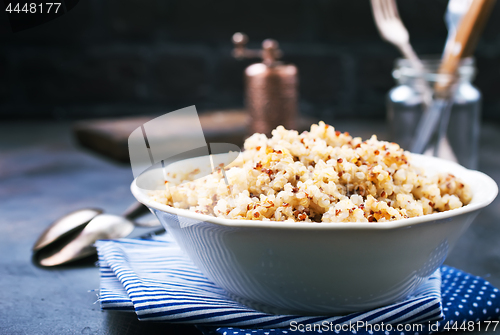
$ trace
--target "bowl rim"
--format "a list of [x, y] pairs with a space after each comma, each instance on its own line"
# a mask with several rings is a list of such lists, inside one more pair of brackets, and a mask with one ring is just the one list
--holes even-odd
[[[469, 204], [459, 208], [437, 213], [429, 214], [417, 217], [403, 219], [392, 221], [375, 223], [371, 222], [295, 222], [277, 221], [245, 220], [227, 219], [193, 212], [186, 209], [175, 208], [152, 200], [146, 191], [137, 186], [137, 178], [131, 183], [131, 192], [138, 201], [151, 208], [171, 214], [202, 222], [207, 222], [221, 226], [245, 228], [293, 229], [332, 230], [357, 230], [361, 229], [366, 230], [384, 230], [408, 227], [418, 224], [447, 219], [464, 214], [479, 210], [490, 204], [496, 197], [498, 193], [498, 187], [495, 181], [487, 175], [479, 171], [467, 169], [457, 163], [439, 158], [411, 153], [409, 154], [413, 162], [415, 158], [427, 161], [431, 165], [439, 167], [436, 171], [447, 172], [460, 175], [460, 178], [474, 180], [478, 183], [487, 186], [473, 192], [473, 199]], [[481, 201], [474, 201], [475, 195], [482, 191], [481, 197]], [[474, 190], [475, 182], [471, 186], [471, 181], [463, 180]]]

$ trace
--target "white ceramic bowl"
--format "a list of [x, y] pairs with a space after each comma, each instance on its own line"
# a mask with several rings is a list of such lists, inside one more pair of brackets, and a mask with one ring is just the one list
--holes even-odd
[[[461, 208], [424, 216], [383, 223], [290, 223], [223, 219], [174, 208], [152, 201], [149, 196], [149, 192], [138, 187], [135, 179], [131, 186], [132, 192], [137, 199], [150, 208], [191, 259], [208, 278], [231, 294], [237, 300], [258, 309], [272, 313], [332, 315], [365, 310], [402, 300], [409, 295], [442, 264], [459, 237], [465, 231], [481, 209], [491, 203], [498, 193], [498, 187], [491, 178], [480, 172], [468, 170], [455, 163], [427, 156], [412, 155], [412, 164], [425, 167], [427, 173], [451, 172], [471, 186], [473, 194], [471, 203]], [[162, 171], [153, 168], [142, 177], [153, 184], [162, 180]], [[168, 167], [175, 170], [186, 166], [179, 162]]]

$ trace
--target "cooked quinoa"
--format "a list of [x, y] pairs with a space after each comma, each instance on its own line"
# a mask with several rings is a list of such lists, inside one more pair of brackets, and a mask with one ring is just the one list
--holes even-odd
[[156, 201], [175, 207], [213, 216], [232, 219], [319, 222], [376, 222], [391, 221], [459, 208], [471, 201], [470, 187], [451, 174], [425, 175], [423, 170], [410, 164], [410, 154], [396, 144], [378, 140], [375, 135], [365, 141], [358, 137], [353, 138], [347, 132], [342, 133], [320, 121], [318, 125], [312, 125], [310, 131], [301, 133], [280, 126], [273, 131], [271, 139], [262, 134], [254, 134], [245, 141], [244, 150], [237, 160], [223, 170], [219, 170], [205, 177], [176, 186], [173, 181], [166, 181], [166, 190], [155, 193], [152, 198]]

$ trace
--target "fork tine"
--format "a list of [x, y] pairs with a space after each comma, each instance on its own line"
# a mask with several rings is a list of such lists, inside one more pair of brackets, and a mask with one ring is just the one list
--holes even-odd
[[379, 20], [378, 7], [378, 1], [376, 0], [370, 0], [372, 11], [372, 12], [377, 24], [378, 24]]
[[373, 0], [374, 8], [377, 9], [373, 12], [376, 14], [377, 26], [379, 32], [383, 39], [392, 43], [391, 34], [391, 29], [387, 24], [393, 19], [387, 10], [387, 5], [385, 0]]
[[387, 0], [381, 0], [381, 6], [385, 21], [386, 20], [390, 20], [394, 19], [394, 17], [390, 8], [391, 6]]
[[400, 19], [400, 18], [397, 6], [396, 0], [388, 0], [388, 6], [393, 16], [394, 17]]
[[380, 0], [371, 0], [372, 10], [376, 22], [377, 30], [378, 28], [380, 34], [383, 35], [384, 35], [383, 28], [382, 30], [383, 20], [383, 15], [381, 12], [381, 7]]

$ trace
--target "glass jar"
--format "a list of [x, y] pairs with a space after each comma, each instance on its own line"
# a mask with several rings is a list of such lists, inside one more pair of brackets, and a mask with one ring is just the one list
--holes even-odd
[[[413, 68], [407, 59], [400, 59], [396, 60], [394, 69], [392, 74], [398, 85], [389, 91], [387, 98], [387, 117], [390, 140], [395, 142], [405, 149], [409, 149], [415, 136], [415, 132], [421, 116], [425, 109], [423, 84], [427, 83], [428, 87], [433, 88], [435, 84], [440, 78], [437, 72], [440, 60], [436, 58], [427, 58], [422, 60], [424, 64], [425, 72], [421, 75]], [[445, 142], [451, 149], [458, 163], [468, 168], [477, 169], [481, 105], [481, 93], [472, 83], [476, 71], [473, 58], [462, 59], [458, 72], [458, 78], [455, 88], [454, 103], [451, 109]]]

